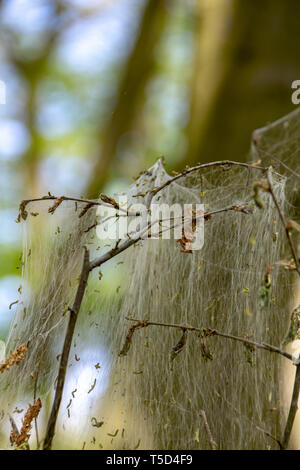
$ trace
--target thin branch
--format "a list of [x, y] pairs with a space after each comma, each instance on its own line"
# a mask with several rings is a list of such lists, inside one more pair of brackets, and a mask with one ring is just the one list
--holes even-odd
[[51, 200], [56, 201], [54, 205], [48, 209], [48, 213], [54, 213], [57, 208], [62, 202], [67, 201], [73, 201], [73, 202], [85, 204], [86, 206], [83, 210], [79, 215], [80, 218], [86, 213], [88, 209], [94, 206], [108, 207], [112, 207], [129, 216], [137, 216], [142, 215], [138, 212], [132, 212], [126, 209], [123, 209], [114, 199], [102, 194], [100, 196], [101, 202], [93, 200], [77, 198], [65, 196], [61, 196], [59, 197], [51, 195], [46, 196], [38, 198], [34, 198], [22, 200], [19, 206], [19, 216], [25, 220], [26, 220], [27, 216], [26, 207], [29, 203], [34, 202], [48, 201]]
[[272, 154], [258, 147], [256, 142], [254, 140], [253, 143], [255, 146], [258, 152], [263, 154], [271, 159], [272, 159], [277, 162], [277, 163], [283, 167], [288, 171], [294, 176], [298, 178], [300, 178], [300, 174], [295, 171], [289, 167], [289, 166], [279, 159]]
[[100, 256], [89, 263], [89, 269], [90, 271], [97, 267], [99, 267], [106, 262], [122, 252], [142, 239], [145, 233], [147, 233], [155, 222], [153, 223], [149, 223], [147, 227], [144, 228], [140, 231], [134, 234], [122, 243], [117, 243], [115, 247]]
[[[37, 391], [39, 372], [41, 363], [39, 363], [37, 367], [35, 379], [34, 388], [33, 398], [33, 402], [36, 403], [37, 397]], [[40, 444], [38, 428], [37, 418], [35, 415], [34, 419], [35, 429], [37, 445], [37, 450], [41, 449], [40, 448]]]
[[296, 367], [296, 370], [293, 390], [291, 402], [289, 410], [288, 418], [286, 424], [283, 437], [282, 446], [283, 449], [287, 449], [289, 442], [294, 422], [295, 418], [298, 408], [299, 395], [300, 389], [300, 363], [298, 363]]
[[[282, 445], [283, 449], [287, 448], [289, 443], [290, 437], [298, 407], [299, 396], [300, 388], [300, 365], [298, 360], [298, 364], [296, 361], [296, 370], [293, 390], [292, 397], [289, 410], [288, 418], [286, 423]], [[279, 216], [284, 227], [288, 243], [290, 247], [291, 253], [295, 263], [295, 267], [298, 274], [300, 277], [300, 268], [296, 252], [286, 219], [277, 199], [272, 186], [270, 175], [270, 170], [268, 170], [267, 177], [269, 187], [269, 191], [272, 197], [274, 203], [278, 212]]]
[[262, 349], [279, 354], [293, 362], [295, 360], [293, 356], [277, 347], [270, 345], [266, 343], [260, 343], [247, 339], [247, 338], [235, 336], [230, 334], [221, 332], [217, 330], [209, 328], [201, 328], [184, 325], [173, 324], [169, 323], [154, 322], [143, 320], [136, 319], [129, 317], [125, 317], [127, 320], [140, 323], [145, 327], [150, 325], [180, 329], [182, 330], [183, 328], [189, 331], [195, 331], [205, 335], [206, 337], [213, 336], [217, 336], [225, 338], [244, 343], [258, 349]]
[[[194, 215], [194, 220], [195, 222], [202, 218], [206, 221], [210, 219], [213, 215], [230, 211], [239, 212], [246, 214], [253, 214], [253, 207], [248, 205], [233, 205], [231, 206], [214, 210], [209, 212], [201, 211], [200, 215]], [[152, 223], [152, 225], [156, 225], [158, 223], [162, 223], [166, 221], [174, 221], [179, 219], [179, 222], [170, 226], [164, 227], [158, 232], [146, 237], [142, 237], [141, 239], [151, 238], [151, 237], [156, 237], [169, 230], [169, 231], [180, 226], [184, 226], [185, 221], [190, 219], [190, 216], [181, 216], [179, 217], [172, 217], [165, 219], [157, 220]]]
[[275, 442], [278, 444], [280, 450], [283, 450], [283, 448], [282, 444], [279, 439], [278, 439], [269, 432], [258, 426], [256, 426], [256, 429], [263, 433], [264, 434], [269, 437]]
[[218, 448], [217, 444], [214, 440], [208, 423], [205, 411], [204, 410], [200, 410], [200, 416], [202, 417], [205, 429], [208, 436], [209, 443], [212, 450], [217, 450]]
[[[113, 199], [103, 194], [100, 195], [101, 202], [93, 200], [62, 196], [58, 197], [50, 194], [47, 196], [23, 200], [20, 204], [20, 214], [25, 220], [27, 216], [25, 209], [28, 204], [32, 202], [36, 202], [50, 200], [56, 201], [53, 207], [48, 210], [53, 213], [60, 203], [64, 201], [72, 201], [86, 204], [89, 208], [95, 206], [113, 207], [130, 216], [137, 216], [141, 215], [140, 212], [131, 212], [119, 206], [119, 204]], [[196, 172], [206, 168], [235, 166], [266, 172], [268, 168], [253, 164], [225, 160], [223, 161], [219, 161], [202, 164], [189, 168], [171, 178], [160, 186], [149, 191], [146, 201], [146, 207], [149, 208], [153, 198], [156, 194], [177, 180], [186, 176], [194, 172]]]
[[138, 322], [133, 325], [133, 326], [129, 328], [124, 344], [121, 350], [118, 355], [119, 357], [124, 356], [126, 356], [130, 348], [132, 342], [132, 338], [134, 333], [137, 329], [143, 328], [148, 326], [147, 322]]
[[277, 443], [280, 449], [282, 449], [282, 445], [279, 439], [278, 439], [269, 432], [264, 429], [260, 427], [248, 417], [240, 412], [231, 402], [224, 397], [225, 396], [220, 395], [221, 400], [223, 400], [237, 415], [248, 423], [256, 429], [264, 434], [269, 437]]
[[289, 244], [292, 256], [295, 262], [295, 267], [298, 274], [300, 277], [300, 268], [296, 253], [296, 251], [292, 240], [288, 226], [288, 224], [274, 192], [270, 177], [270, 173], [268, 170], [267, 178], [269, 187], [269, 191], [272, 197], [274, 203], [278, 212], [279, 216], [284, 227], [288, 243]]
[[[90, 270], [92, 270], [96, 267], [99, 267], [107, 261], [124, 251], [131, 246], [144, 239], [151, 238], [148, 233], [152, 225], [156, 225], [160, 220], [155, 220], [149, 224], [140, 231], [131, 236], [126, 240], [118, 245], [118, 247], [113, 248], [99, 257], [94, 260], [90, 262]], [[199, 217], [204, 217], [204, 219], [208, 219], [213, 215], [219, 213], [230, 211], [243, 212], [241, 213], [250, 214], [252, 211], [252, 207], [245, 205], [234, 205], [229, 207], [209, 212], [205, 212]], [[162, 234], [165, 230], [171, 230], [177, 227], [182, 224], [182, 220], [181, 223], [176, 225], [171, 226], [163, 229], [152, 235], [157, 236]]]
[[296, 371], [295, 380], [290, 408], [288, 417], [284, 433], [283, 442], [278, 439], [268, 432], [256, 426], [258, 430], [264, 433], [271, 438], [278, 444], [280, 449], [286, 449], [288, 445], [294, 421], [298, 407], [298, 403], [300, 388], [300, 356], [295, 362], [295, 358], [290, 354], [277, 347], [264, 343], [260, 343], [244, 338], [225, 333], [209, 328], [199, 328], [185, 325], [181, 325], [168, 323], [154, 322], [125, 317], [128, 321], [137, 322], [134, 326], [130, 328], [126, 338], [126, 340], [121, 352], [119, 355], [126, 355], [129, 349], [131, 342], [133, 333], [138, 329], [146, 327], [151, 325], [178, 329], [182, 330], [183, 328], [188, 331], [196, 331], [207, 337], [212, 336], [217, 336], [244, 343], [255, 348], [265, 350], [279, 354], [293, 362], [297, 366]]
[[43, 450], [51, 450], [59, 408], [62, 398], [65, 381], [67, 367], [73, 336], [78, 315], [87, 284], [90, 269], [89, 268], [89, 252], [85, 246], [84, 249], [84, 256], [82, 269], [79, 283], [72, 310], [70, 308], [70, 315], [63, 347], [60, 363], [57, 382], [54, 399], [48, 423]]
[[87, 233], [94, 228], [95, 228], [102, 225], [106, 223], [110, 220], [115, 219], [117, 220], [122, 217], [127, 217], [128, 214], [117, 214], [107, 217], [99, 222], [95, 221], [94, 224], [93, 224], [87, 228], [84, 232]]
[[267, 172], [268, 168], [252, 164], [245, 163], [226, 160], [222, 161], [219, 161], [201, 164], [187, 169], [173, 177], [168, 180], [160, 186], [154, 189], [149, 192], [146, 200], [146, 204], [147, 208], [150, 208], [153, 197], [159, 192], [164, 189], [171, 184], [179, 179], [188, 175], [194, 172], [196, 172], [206, 168], [216, 167], [221, 166], [221, 167], [232, 166], [242, 167], [250, 169], [257, 170], [263, 172]]
[[[210, 219], [212, 215], [230, 211], [239, 212], [246, 214], [253, 214], [253, 207], [248, 205], [233, 205], [225, 208], [218, 209], [208, 212], [203, 211], [200, 216], [195, 216], [194, 219], [196, 221], [201, 218], [205, 218], [203, 219], [206, 220]], [[153, 221], [151, 225], [155, 225], [158, 223], [160, 224], [167, 221], [169, 222], [172, 221], [179, 220], [179, 222], [170, 226], [166, 226], [156, 233], [151, 233], [151, 236], [141, 236], [141, 240], [153, 237], [157, 237], [162, 234], [166, 231], [169, 231], [178, 227], [183, 226], [185, 221], [190, 219], [190, 216], [180, 216], [176, 217], [171, 217], [164, 219], [158, 219], [155, 221]], [[107, 217], [103, 220], [96, 222], [83, 232], [88, 232], [95, 227], [100, 226], [112, 219], [118, 219], [121, 217], [125, 217], [127, 216], [124, 214]], [[141, 216], [146, 214], [142, 213]]]

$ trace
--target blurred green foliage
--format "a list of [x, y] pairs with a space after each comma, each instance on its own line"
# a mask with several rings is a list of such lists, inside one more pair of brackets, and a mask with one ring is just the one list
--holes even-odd
[[[0, 220], [5, 237], [1, 246], [1, 265], [0, 278], [20, 272], [16, 268], [21, 251], [19, 229], [5, 223], [4, 208], [16, 210], [20, 199], [42, 195], [50, 191], [56, 195], [85, 195], [96, 197], [100, 191], [110, 192], [126, 186], [138, 173], [151, 165], [157, 157], [164, 154], [169, 171], [202, 161], [221, 159], [246, 160], [252, 130], [274, 120], [293, 109], [291, 101], [291, 81], [300, 78], [298, 45], [300, 1], [264, 0], [161, 0], [3, 0], [0, 5], [0, 79], [6, 83], [6, 105], [0, 105], [0, 205]], [[8, 307], [0, 304], [0, 315], [7, 315]]]

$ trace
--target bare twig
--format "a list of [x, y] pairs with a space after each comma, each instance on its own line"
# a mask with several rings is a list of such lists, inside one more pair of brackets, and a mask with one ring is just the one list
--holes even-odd
[[[37, 367], [34, 385], [34, 390], [33, 399], [34, 403], [36, 402], [37, 398], [37, 391], [39, 372], [41, 363], [39, 363]], [[37, 416], [34, 417], [35, 429], [37, 445], [37, 450], [41, 449], [40, 448], [40, 445], [38, 427], [37, 420]]]
[[81, 218], [92, 206], [112, 207], [121, 212], [129, 216], [138, 216], [141, 214], [138, 212], [132, 212], [119, 206], [119, 204], [113, 199], [109, 197], [104, 195], [100, 195], [101, 202], [93, 200], [77, 198], [65, 196], [61, 196], [59, 197], [51, 195], [38, 198], [34, 198], [22, 200], [19, 206], [19, 212], [18, 221], [22, 220], [20, 219], [26, 220], [28, 214], [26, 208], [29, 203], [53, 200], [55, 201], [54, 205], [48, 209], [48, 212], [53, 214], [58, 207], [65, 201], [73, 201], [73, 202], [85, 204], [85, 208], [83, 208], [79, 215]]
[[282, 444], [282, 449], [287, 449], [289, 442], [294, 422], [295, 418], [298, 408], [299, 395], [300, 389], [300, 363], [297, 363], [296, 370], [293, 390], [292, 397], [287, 420], [284, 432]]
[[295, 263], [295, 267], [298, 274], [300, 277], [300, 268], [295, 248], [291, 237], [289, 228], [288, 223], [282, 210], [280, 206], [276, 196], [274, 192], [270, 176], [270, 171], [268, 171], [267, 177], [269, 188], [268, 188], [276, 208], [282, 223], [284, 227], [288, 243], [290, 247], [291, 253]]
[[[204, 218], [204, 220], [209, 220], [213, 215], [221, 213], [230, 211], [239, 212], [246, 214], [253, 214], [253, 207], [248, 205], [231, 205], [231, 206], [223, 208], [208, 212], [203, 211], [200, 215], [194, 217], [195, 222], [196, 221], [201, 218]], [[151, 226], [155, 225], [158, 223], [168, 222], [172, 221], [179, 220], [179, 222], [175, 224], [165, 227], [155, 233], [150, 233], [152, 238], [157, 237], [165, 232], [176, 228], [180, 226], [184, 226], [184, 222], [188, 219], [189, 221], [190, 216], [186, 217], [180, 216], [178, 217], [170, 217], [166, 219], [158, 219], [152, 222]], [[126, 214], [121, 214], [108, 217], [98, 223], [96, 222], [85, 230], [85, 232], [89, 232], [90, 230], [107, 222], [115, 218], [117, 219], [120, 217], [126, 217]], [[143, 234], [141, 235], [140, 240], [146, 239], [151, 237], [145, 232], [149, 231], [149, 227], [142, 229]]]
[[[118, 245], [118, 247], [113, 248], [99, 257], [95, 259], [90, 262], [90, 270], [92, 270], [96, 267], [99, 267], [106, 262], [127, 249], [127, 248], [148, 237], [148, 233], [152, 225], [156, 225], [158, 221], [151, 222], [139, 232], [136, 233], [126, 240]], [[200, 217], [204, 217], [204, 219], [208, 219], [212, 215], [223, 212], [232, 211], [237, 211], [242, 212], [247, 214], [251, 213], [252, 209], [250, 206], [243, 205], [241, 206], [236, 205], [225, 208], [202, 214]], [[179, 224], [163, 229], [153, 236], [157, 236], [163, 233], [164, 230], [170, 230], [177, 227]], [[182, 220], [180, 224], [182, 226]]]
[[212, 450], [217, 450], [218, 448], [217, 444], [214, 440], [208, 423], [205, 411], [204, 410], [200, 410], [200, 415], [202, 418], [206, 432], [208, 436], [209, 443]]
[[262, 349], [279, 354], [293, 362], [294, 362], [294, 357], [290, 354], [284, 351], [277, 347], [270, 345], [266, 343], [260, 343], [247, 339], [247, 338], [235, 336], [230, 334], [221, 332], [217, 330], [209, 328], [201, 328], [185, 325], [181, 325], [168, 323], [154, 322], [143, 320], [134, 319], [126, 316], [126, 320], [137, 322], [141, 324], [145, 327], [150, 325], [180, 329], [182, 330], [183, 328], [186, 330], [198, 332], [208, 337], [211, 336], [217, 336], [225, 338], [244, 343], [258, 349]]
[[140, 231], [134, 234], [122, 243], [117, 243], [117, 245], [113, 248], [97, 258], [91, 261], [89, 265], [89, 271], [93, 270], [95, 267], [99, 267], [106, 262], [127, 249], [131, 246], [135, 244], [142, 239], [145, 234], [149, 231], [153, 223], [150, 223]]
[[257, 142], [254, 140], [253, 139], [253, 144], [254, 144], [258, 152], [266, 156], [275, 161], [284, 168], [288, 171], [294, 176], [298, 178], [300, 178], [300, 174], [295, 171], [292, 169], [286, 164], [278, 158], [276, 157], [272, 154], [263, 149], [262, 149], [257, 146]]
[[256, 429], [264, 434], [269, 437], [277, 443], [280, 449], [282, 448], [282, 444], [281, 444], [280, 440], [279, 440], [269, 432], [259, 426], [251, 419], [243, 414], [228, 400], [223, 396], [218, 394], [223, 401], [242, 419], [252, 426], [252, 427]]
[[[295, 380], [292, 399], [284, 434], [283, 443], [278, 439], [268, 432], [257, 426], [257, 429], [264, 433], [271, 438], [278, 444], [280, 449], [286, 449], [289, 441], [295, 417], [298, 407], [298, 403], [300, 387], [300, 358], [297, 360], [290, 354], [277, 347], [264, 343], [255, 342], [243, 337], [239, 337], [226, 333], [221, 332], [210, 328], [200, 328], [184, 325], [148, 321], [135, 319], [126, 316], [126, 320], [137, 322], [134, 326], [129, 329], [129, 332], [132, 332], [126, 353], [126, 355], [131, 344], [132, 336], [133, 333], [136, 329], [146, 327], [151, 325], [178, 329], [198, 332], [205, 336], [218, 336], [240, 342], [258, 349], [261, 349], [276, 353], [288, 359], [297, 365]], [[214, 443], [216, 445], [212, 438], [210, 444]], [[210, 430], [206, 428], [208, 435]], [[125, 343], [123, 349], [125, 348], [126, 342]], [[129, 333], [126, 338], [127, 341]]]
[[89, 257], [89, 253], [86, 247], [85, 247], [83, 264], [79, 283], [72, 310], [70, 308], [70, 315], [61, 356], [57, 382], [54, 399], [48, 423], [44, 445], [44, 450], [51, 450], [53, 437], [54, 437], [56, 423], [60, 405], [62, 398], [68, 361], [70, 351], [75, 327], [78, 315], [87, 284], [90, 268]]
[[246, 163], [225, 160], [223, 161], [219, 161], [206, 163], [195, 166], [187, 169], [171, 178], [164, 183], [160, 186], [154, 189], [149, 192], [146, 200], [146, 204], [147, 208], [150, 208], [153, 197], [159, 192], [174, 182], [194, 172], [197, 172], [206, 168], [216, 167], [221, 166], [219, 167], [224, 167], [228, 166], [229, 167], [233, 166], [242, 167], [250, 169], [257, 170], [262, 172], [266, 172], [268, 168], [260, 166]]
[[258, 426], [256, 426], [257, 431], [258, 430], [264, 434], [269, 437], [278, 444], [280, 450], [282, 450], [283, 449], [282, 444], [278, 439], [269, 432]]

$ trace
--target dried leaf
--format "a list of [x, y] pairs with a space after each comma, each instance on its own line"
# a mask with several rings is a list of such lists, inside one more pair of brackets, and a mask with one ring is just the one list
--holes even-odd
[[92, 203], [87, 203], [80, 213], [78, 217], [80, 218], [85, 215], [90, 208], [94, 206], [94, 203], [90, 202]]
[[193, 241], [190, 239], [188, 239], [183, 235], [181, 239], [177, 240], [177, 242], [181, 245], [182, 249], [181, 252], [186, 253], [193, 253], [193, 251], [186, 248], [187, 243], [191, 243]]
[[55, 211], [64, 200], [66, 198], [63, 196], [59, 198], [58, 198], [54, 204], [54, 205], [49, 208], [48, 211], [49, 213], [53, 214]]
[[34, 404], [29, 406], [28, 410], [25, 414], [20, 432], [14, 427], [13, 428], [10, 435], [10, 439], [11, 443], [17, 447], [23, 446], [28, 443], [30, 437], [30, 433], [32, 425], [32, 421], [38, 416], [42, 405], [40, 398], [38, 398]]
[[202, 335], [200, 339], [200, 348], [202, 357], [207, 360], [212, 360], [213, 358], [213, 357], [208, 347], [206, 340], [206, 335]]
[[17, 220], [18, 223], [19, 221], [20, 223], [21, 219], [26, 220], [28, 215], [28, 213], [25, 209], [27, 204], [27, 201], [22, 201], [19, 206], [19, 212]]
[[172, 348], [171, 357], [171, 361], [173, 361], [177, 355], [181, 353], [186, 343], [187, 339], [187, 330], [183, 329], [183, 333], [178, 343]]
[[9, 370], [12, 365], [17, 364], [22, 360], [23, 360], [25, 356], [25, 352], [26, 352], [28, 348], [28, 344], [24, 344], [20, 346], [7, 357], [0, 365], [0, 373], [2, 373], [6, 370]]
[[103, 194], [100, 194], [100, 199], [104, 202], [111, 205], [116, 209], [119, 209], [119, 205], [114, 199]]
[[139, 321], [131, 327], [130, 327], [126, 336], [125, 342], [119, 354], [120, 358], [122, 356], [126, 356], [130, 348], [132, 341], [132, 337], [134, 333], [137, 329], [143, 328], [148, 326], [148, 323], [145, 321]]

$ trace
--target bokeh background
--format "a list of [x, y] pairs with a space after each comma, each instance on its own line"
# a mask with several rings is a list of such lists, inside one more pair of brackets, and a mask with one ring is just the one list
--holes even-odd
[[138, 173], [151, 165], [160, 156], [164, 154], [167, 170], [176, 170], [195, 163], [221, 159], [247, 160], [251, 133], [255, 128], [263, 126], [294, 109], [291, 99], [291, 82], [300, 78], [299, 39], [300, 0], [0, 0], [0, 79], [6, 83], [6, 103], [0, 106], [0, 339], [5, 339], [13, 314], [10, 303], [17, 299], [20, 282], [21, 226], [15, 223], [19, 201], [24, 198], [41, 196], [47, 194], [97, 197], [100, 191], [109, 194], [127, 186]]

